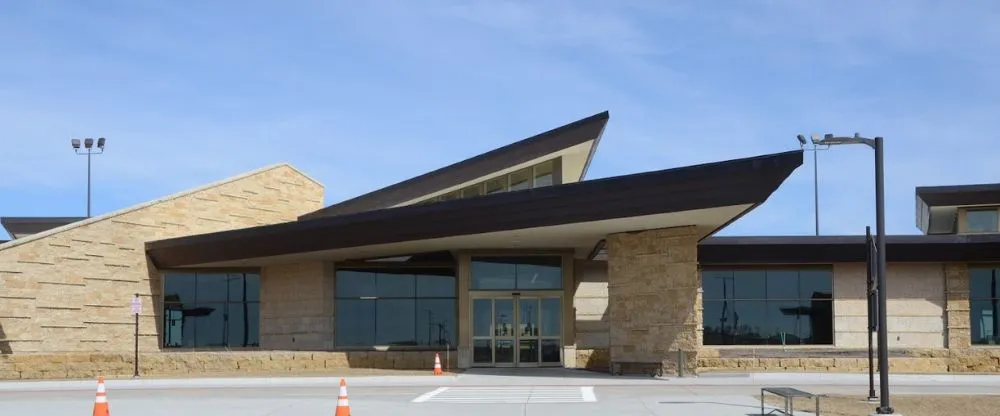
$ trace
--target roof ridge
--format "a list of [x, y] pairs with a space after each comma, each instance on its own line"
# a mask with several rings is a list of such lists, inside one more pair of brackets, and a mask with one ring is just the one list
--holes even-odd
[[113, 218], [161, 203], [173, 200], [217, 187], [282, 167], [287, 167], [322, 186], [318, 181], [304, 174], [298, 169], [286, 162], [269, 165], [196, 187], [180, 191], [166, 196], [151, 200], [97, 216], [74, 222], [21, 238], [8, 241], [0, 244], [0, 251], [45, 238], [49, 236], [80, 227]]

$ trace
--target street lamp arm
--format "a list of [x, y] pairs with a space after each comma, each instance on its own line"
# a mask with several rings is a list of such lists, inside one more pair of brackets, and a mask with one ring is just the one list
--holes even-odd
[[829, 146], [836, 145], [859, 144], [863, 144], [875, 149], [876, 145], [875, 140], [858, 136], [860, 135], [850, 136], [841, 136], [839, 137], [827, 134], [823, 139], [815, 142], [815, 144]]

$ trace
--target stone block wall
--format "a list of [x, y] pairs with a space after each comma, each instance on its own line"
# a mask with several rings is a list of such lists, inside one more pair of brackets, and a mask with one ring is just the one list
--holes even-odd
[[[612, 362], [659, 362], [668, 373], [677, 371], [677, 350], [685, 351], [688, 357], [696, 357], [703, 339], [701, 282], [697, 260], [697, 228], [692, 226], [627, 233], [612, 234], [607, 237], [608, 255], [608, 306], [610, 318], [610, 358]], [[685, 360], [688, 375], [696, 370], [697, 360]]]
[[[140, 377], [194, 376], [282, 375], [303, 374], [337, 374], [346, 369], [387, 369], [425, 371], [429, 376], [433, 371], [435, 351], [304, 352], [300, 351], [229, 351], [225, 352], [178, 352], [144, 353], [140, 355]], [[132, 377], [134, 369], [133, 354], [93, 353], [62, 353], [58, 354], [28, 354], [0, 355], [0, 379], [9, 380], [94, 378], [100, 375], [109, 378]], [[440, 351], [442, 366], [446, 371], [455, 368], [457, 354], [453, 350], [450, 355]]]
[[301, 214], [323, 207], [323, 187], [288, 165], [277, 165], [200, 188], [0, 245], [0, 352], [17, 354], [37, 352], [102, 352], [131, 351], [133, 347], [133, 318], [129, 313], [129, 302], [137, 292], [143, 300], [143, 312], [140, 318], [140, 349], [147, 351], [159, 350], [162, 323], [161, 284], [159, 274], [147, 260], [144, 245], [146, 241], [291, 221]]
[[969, 304], [970, 292], [969, 270], [967, 264], [946, 264], [944, 268], [944, 280], [946, 303], [945, 319], [946, 327], [944, 334], [946, 338], [946, 346], [951, 349], [971, 348], [970, 302]]
[[576, 288], [573, 301], [573, 306], [575, 311], [576, 347], [577, 366], [581, 368], [594, 369], [606, 369], [608, 364], [608, 354], [610, 323], [608, 313], [608, 286], [607, 263], [603, 261], [596, 261], [576, 260], [574, 267]]
[[335, 347], [334, 336], [335, 325], [334, 316], [334, 266], [332, 262], [314, 262], [264, 267], [261, 274], [260, 344], [262, 348], [284, 350], [331, 350]]
[[[945, 348], [944, 334], [945, 330], [944, 313], [945, 309], [944, 268], [941, 263], [892, 263], [887, 266], [888, 289], [887, 309], [889, 313], [887, 325], [889, 333], [890, 348]], [[843, 348], [867, 348], [867, 330], [866, 267], [864, 263], [840, 263], [835, 265], [833, 278], [835, 346]]]

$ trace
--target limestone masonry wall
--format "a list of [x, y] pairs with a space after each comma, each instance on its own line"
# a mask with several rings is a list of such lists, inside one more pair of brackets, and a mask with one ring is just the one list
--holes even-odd
[[147, 260], [143, 246], [147, 241], [290, 221], [304, 213], [321, 208], [323, 203], [323, 187], [287, 165], [278, 165], [186, 193], [10, 242], [0, 247], [0, 353], [14, 353], [16, 357], [3, 357], [7, 362], [20, 359], [15, 354], [35, 352], [128, 352], [133, 346], [133, 319], [129, 314], [129, 302], [136, 292], [143, 300], [143, 312], [140, 318], [140, 348], [146, 352], [160, 349], [159, 333], [162, 325], [161, 284], [159, 274]]
[[697, 259], [697, 228], [692, 226], [608, 235], [608, 261], [610, 332], [610, 358], [613, 363], [660, 363], [667, 372], [676, 372], [678, 367], [676, 351], [683, 350], [690, 359], [684, 361], [685, 371], [693, 372], [697, 364], [695, 359], [703, 341], [701, 284]]
[[[349, 368], [419, 370], [432, 372], [435, 352], [429, 351], [302, 352], [298, 351], [231, 351], [227, 352], [179, 352], [145, 353], [140, 355], [140, 375], [144, 377], [171, 376], [198, 376], [250, 374], [287, 374], [310, 373], [318, 374]], [[0, 355], [0, 379], [10, 380], [23, 379], [53, 379], [107, 377], [129, 377], [133, 375], [134, 363], [133, 354], [78, 353], [63, 353], [59, 354], [28, 354]], [[446, 370], [455, 368], [457, 354], [440, 351], [442, 365]]]
[[[887, 324], [890, 348], [945, 348], [945, 313], [944, 266], [939, 263], [894, 263], [887, 266], [888, 291], [887, 309], [889, 313]], [[866, 272], [864, 263], [840, 263], [834, 265], [834, 310], [835, 346], [842, 348], [867, 348], [867, 327]]]
[[285, 350], [332, 350], [334, 346], [334, 281], [333, 262], [314, 262], [265, 267], [261, 272], [261, 318], [260, 316], [261, 348]]

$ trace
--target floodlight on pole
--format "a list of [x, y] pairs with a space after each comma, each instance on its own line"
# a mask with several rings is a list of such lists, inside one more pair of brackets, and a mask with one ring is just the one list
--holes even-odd
[[[820, 232], [819, 227], [819, 206], [818, 183], [818, 150], [826, 150], [828, 147], [821, 149], [819, 143], [818, 136], [814, 134], [811, 139], [813, 145], [810, 151], [812, 151], [814, 156], [814, 211], [815, 235], [819, 236]], [[796, 137], [802, 149], [804, 150], [807, 143], [805, 135], [799, 134]]]
[[83, 155], [87, 156], [87, 217], [91, 217], [91, 156], [102, 154], [104, 151], [106, 139], [102, 137], [97, 139], [97, 146], [94, 150], [94, 138], [85, 138], [83, 141], [83, 145], [86, 150], [81, 150], [81, 140], [75, 138], [71, 139], [71, 145], [77, 155]]
[[855, 132], [854, 136], [836, 136], [827, 133], [817, 144], [832, 146], [837, 145], [864, 144], [872, 148], [875, 154], [876, 228], [877, 243], [876, 251], [878, 288], [877, 286], [878, 344], [879, 352], [878, 356], [880, 377], [880, 404], [876, 409], [876, 414], [893, 414], [894, 410], [891, 406], [889, 394], [889, 377], [886, 299], [887, 295], [886, 282], [886, 249], [884, 185], [884, 153], [882, 137], [866, 138]]

